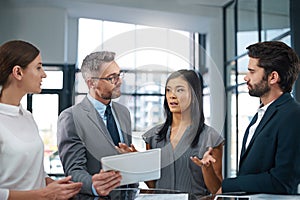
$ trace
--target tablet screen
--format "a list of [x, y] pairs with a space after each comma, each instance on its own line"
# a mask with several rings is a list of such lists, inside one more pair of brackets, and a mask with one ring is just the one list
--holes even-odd
[[156, 180], [160, 178], [161, 158], [161, 148], [156, 148], [158, 149], [153, 149], [141, 152], [137, 152], [121, 154], [117, 155], [104, 157], [101, 159], [102, 167], [104, 171], [114, 170], [120, 172], [122, 176], [121, 185], [136, 183], [144, 181], [152, 180]]

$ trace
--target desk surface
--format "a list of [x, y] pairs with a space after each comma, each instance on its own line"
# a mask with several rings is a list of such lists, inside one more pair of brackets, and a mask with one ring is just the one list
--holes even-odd
[[[98, 197], [81, 194], [76, 195], [72, 200], [131, 200], [150, 199], [146, 198], [147, 194], [151, 195], [155, 195], [155, 197], [151, 196], [151, 200], [153, 199], [164, 200], [202, 200], [214, 200], [216, 196], [215, 195], [201, 196], [197, 196], [192, 194], [188, 194], [177, 191], [168, 190], [154, 189], [149, 189], [129, 188], [124, 188], [120, 189], [116, 189], [111, 192], [109, 196], [103, 197]], [[251, 195], [245, 195], [252, 197], [247, 199], [256, 200], [296, 200], [300, 199], [300, 195], [281, 195], [261, 194], [255, 194]], [[221, 198], [218, 198], [218, 200], [230, 200], [237, 199], [241, 200], [244, 195], [240, 195], [233, 197], [230, 195], [221, 195]], [[167, 193], [169, 195], [163, 195]], [[145, 198], [142, 198], [143, 194]]]
[[143, 195], [153, 195], [153, 194], [162, 196], [164, 196], [159, 194], [169, 194], [168, 196], [172, 196], [170, 195], [171, 193], [174, 198], [176, 194], [181, 197], [186, 197], [182, 199], [193, 200], [213, 200], [213, 198], [203, 198], [198, 196], [198, 197], [192, 194], [188, 194], [176, 191], [169, 190], [151, 189], [150, 189], [149, 189], [127, 188], [129, 189], [116, 189], [111, 192], [108, 196], [104, 197], [97, 197], [81, 194], [76, 195], [72, 200], [131, 200], [138, 199]]

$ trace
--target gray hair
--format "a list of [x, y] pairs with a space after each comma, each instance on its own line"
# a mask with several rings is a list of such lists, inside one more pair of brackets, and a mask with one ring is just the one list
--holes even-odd
[[104, 51], [99, 51], [101, 52], [96, 52], [92, 53], [85, 57], [85, 58], [83, 61], [81, 68], [82, 75], [85, 81], [86, 81], [92, 76], [99, 75], [101, 69], [104, 64], [114, 61], [115, 55], [115, 53], [114, 52]]

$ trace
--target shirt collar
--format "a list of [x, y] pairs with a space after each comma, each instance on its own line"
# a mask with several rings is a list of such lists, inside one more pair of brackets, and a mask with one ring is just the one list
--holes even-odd
[[[88, 92], [87, 97], [91, 103], [92, 103], [94, 107], [100, 115], [103, 119], [104, 118], [104, 114], [106, 109], [106, 105], [102, 103], [94, 98], [93, 98]], [[112, 101], [109, 102], [110, 106], [112, 106]]]
[[263, 114], [267, 109], [274, 101], [275, 100], [272, 101], [266, 105], [261, 104], [258, 109], [258, 113], [260, 111], [263, 111]]
[[17, 106], [6, 104], [0, 103], [0, 113], [3, 114], [11, 116], [16, 116], [23, 115], [24, 113], [21, 103], [19, 106]]

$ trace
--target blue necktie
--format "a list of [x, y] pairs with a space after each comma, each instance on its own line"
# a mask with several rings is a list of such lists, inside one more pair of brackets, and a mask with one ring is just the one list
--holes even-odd
[[107, 123], [107, 128], [112, 138], [115, 145], [118, 146], [118, 144], [120, 141], [118, 130], [116, 124], [116, 123], [113, 116], [110, 105], [109, 106], [108, 104], [105, 112]]

